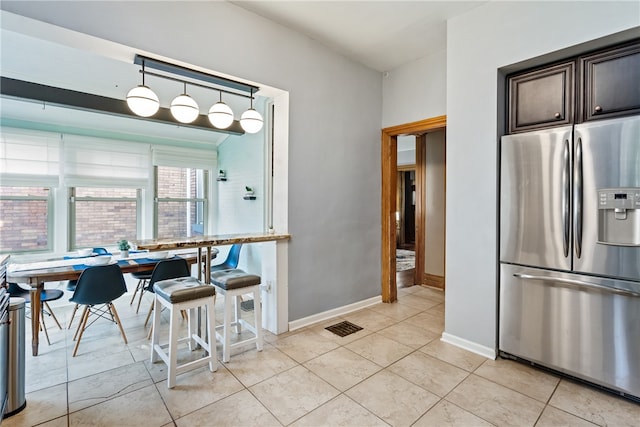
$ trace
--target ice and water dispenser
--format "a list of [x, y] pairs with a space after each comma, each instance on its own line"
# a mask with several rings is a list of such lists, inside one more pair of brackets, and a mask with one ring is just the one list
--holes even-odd
[[598, 242], [603, 244], [627, 246], [640, 246], [640, 188], [612, 188], [598, 190]]

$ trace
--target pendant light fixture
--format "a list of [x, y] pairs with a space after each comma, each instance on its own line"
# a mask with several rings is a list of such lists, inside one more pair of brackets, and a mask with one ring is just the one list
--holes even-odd
[[195, 100], [186, 93], [186, 82], [184, 82], [184, 93], [178, 96], [171, 102], [170, 111], [175, 119], [182, 123], [191, 123], [199, 116], [199, 107]]
[[145, 85], [145, 65], [143, 60], [142, 65], [142, 85], [133, 88], [127, 93], [126, 100], [128, 106], [134, 114], [144, 117], [149, 117], [155, 114], [159, 109], [159, 100], [157, 96], [149, 87]]
[[241, 116], [240, 123], [242, 128], [248, 133], [257, 133], [262, 129], [263, 125], [263, 118], [260, 113], [253, 108], [253, 88], [251, 88], [250, 105], [250, 109], [246, 110]]
[[226, 129], [233, 123], [234, 117], [232, 109], [226, 104], [222, 100], [222, 91], [220, 91], [220, 99], [218, 103], [213, 104], [209, 111], [208, 116], [209, 120], [213, 126], [219, 129]]

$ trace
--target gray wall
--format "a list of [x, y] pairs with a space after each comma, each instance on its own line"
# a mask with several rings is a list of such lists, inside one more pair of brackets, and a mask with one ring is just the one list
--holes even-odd
[[141, 49], [191, 64], [290, 91], [289, 154], [289, 231], [292, 235], [289, 253], [289, 319], [293, 320], [380, 295], [380, 130], [382, 91], [380, 74], [334, 53], [315, 41], [225, 2], [19, 2], [3, 1], [1, 7], [5, 10]]

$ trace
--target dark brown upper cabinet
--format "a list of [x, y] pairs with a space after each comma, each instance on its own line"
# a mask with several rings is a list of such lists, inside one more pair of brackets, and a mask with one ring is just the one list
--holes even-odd
[[634, 44], [610, 50], [581, 58], [582, 81], [581, 96], [581, 117], [583, 121], [640, 113], [640, 41]]
[[509, 133], [569, 124], [573, 123], [574, 93], [575, 60], [532, 71], [525, 72], [508, 77]]

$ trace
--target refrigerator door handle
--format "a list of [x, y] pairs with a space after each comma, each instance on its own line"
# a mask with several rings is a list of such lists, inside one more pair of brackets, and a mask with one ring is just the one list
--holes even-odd
[[582, 209], [583, 187], [582, 158], [583, 155], [582, 150], [582, 143], [581, 138], [578, 138], [575, 154], [574, 187], [574, 208], [575, 240], [574, 238], [575, 253], [577, 258], [581, 258], [582, 230]]
[[563, 177], [562, 175], [563, 185], [562, 205], [563, 225], [564, 233], [563, 246], [565, 259], [569, 256], [570, 230], [570, 173], [570, 154], [569, 139], [565, 140], [563, 156], [564, 164]]
[[584, 281], [559, 277], [540, 276], [518, 273], [513, 273], [514, 277], [528, 280], [551, 281], [558, 282], [569, 285], [572, 285], [576, 287], [586, 287], [617, 294], [633, 297], [640, 297], [640, 293], [638, 293], [631, 291], [608, 287]]

